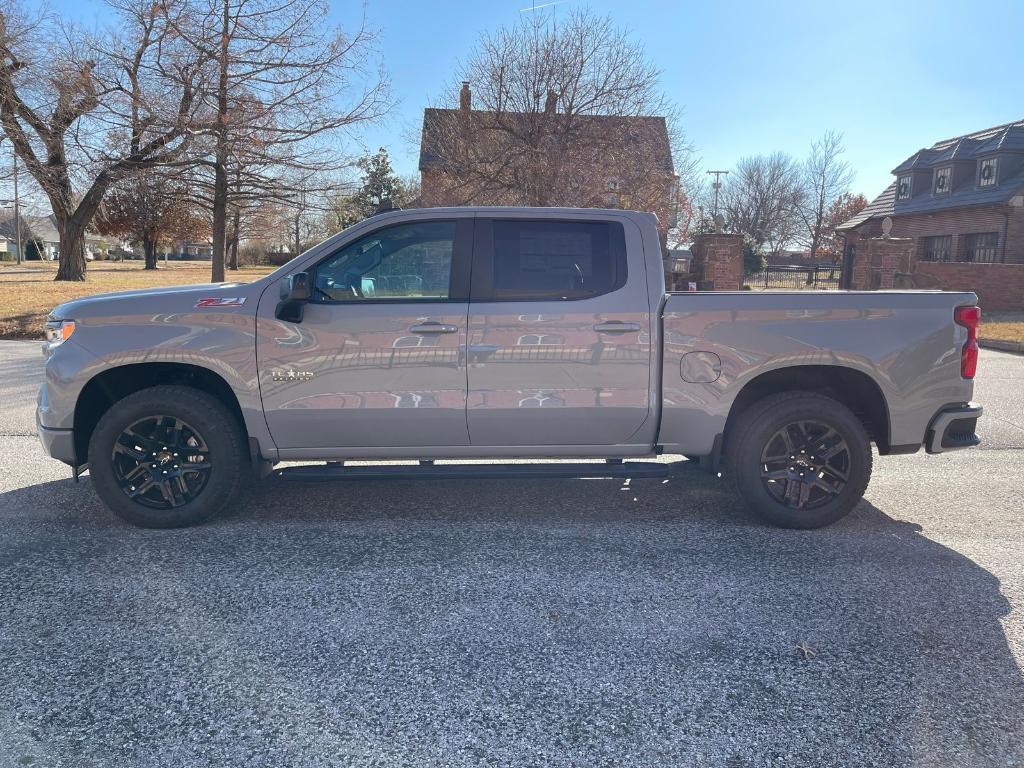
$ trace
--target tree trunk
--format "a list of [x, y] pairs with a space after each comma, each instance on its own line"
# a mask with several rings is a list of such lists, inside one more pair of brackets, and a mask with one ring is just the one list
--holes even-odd
[[228, 174], [227, 167], [229, 152], [227, 131], [228, 111], [228, 69], [230, 22], [230, 10], [228, 0], [223, 0], [223, 7], [220, 54], [218, 63], [217, 118], [214, 190], [212, 217], [212, 283], [225, 282], [226, 227], [228, 196]]
[[55, 281], [85, 281], [86, 264], [84, 252], [84, 226], [77, 224], [70, 220], [61, 221], [58, 219], [57, 226], [59, 234], [59, 263]]
[[143, 237], [143, 244], [145, 260], [145, 270], [156, 270], [157, 268], [156, 240], [148, 237]]
[[232, 229], [231, 236], [228, 242], [229, 252], [229, 258], [228, 267], [232, 270], [238, 270], [238, 250], [240, 235], [240, 210], [235, 208], [232, 219]]

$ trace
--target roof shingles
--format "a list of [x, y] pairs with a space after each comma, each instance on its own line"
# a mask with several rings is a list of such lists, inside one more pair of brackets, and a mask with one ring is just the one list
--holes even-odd
[[[1024, 188], [1024, 163], [1021, 163], [1015, 172], [1000, 181], [998, 185], [983, 187], [967, 184], [949, 194], [935, 195], [928, 193], [917, 194], [906, 200], [896, 200], [896, 182], [891, 184], [861, 212], [836, 228], [840, 231], [852, 229], [873, 218], [895, 215], [928, 212], [957, 208], [1007, 202]], [[893, 174], [900, 174], [914, 170], [930, 170], [942, 164], [957, 161], [973, 161], [997, 153], [1024, 154], [1024, 119], [992, 128], [937, 142], [930, 148], [921, 149], [894, 169]]]

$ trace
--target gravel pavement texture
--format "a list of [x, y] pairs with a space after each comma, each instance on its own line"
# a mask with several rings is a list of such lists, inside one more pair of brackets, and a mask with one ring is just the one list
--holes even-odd
[[0, 342], [0, 697], [0, 766], [675, 766], [1024, 766], [1024, 357], [983, 350], [976, 399], [986, 405], [982, 449], [944, 456], [880, 457], [866, 499], [847, 520], [819, 532], [782, 531], [753, 524], [724, 485], [681, 462], [670, 481], [401, 481], [306, 485], [272, 479], [238, 501], [230, 515], [205, 526], [172, 532], [131, 529], [104, 510], [86, 478], [74, 485], [66, 467], [45, 457], [34, 434], [34, 394], [43, 369], [38, 343]]

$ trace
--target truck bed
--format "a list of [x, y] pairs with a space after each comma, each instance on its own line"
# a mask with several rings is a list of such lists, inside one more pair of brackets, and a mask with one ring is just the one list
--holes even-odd
[[960, 353], [967, 331], [953, 322], [954, 308], [977, 303], [975, 294], [931, 291], [744, 291], [666, 293], [662, 311], [663, 364], [661, 377], [663, 410], [660, 442], [667, 451], [703, 455], [712, 451], [716, 437], [724, 432], [731, 406], [749, 384], [784, 368], [787, 376], [831, 376], [821, 368], [842, 369], [850, 386], [866, 390], [876, 386], [885, 404], [885, 434], [873, 435], [882, 452], [920, 447], [932, 418], [943, 406], [970, 401], [973, 385], [960, 376]]

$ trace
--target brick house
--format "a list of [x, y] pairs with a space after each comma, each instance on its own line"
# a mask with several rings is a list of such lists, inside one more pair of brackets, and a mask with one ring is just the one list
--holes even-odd
[[674, 168], [668, 127], [664, 117], [567, 114], [560, 110], [558, 95], [550, 91], [543, 106], [535, 112], [500, 112], [473, 109], [469, 83], [462, 83], [459, 109], [424, 109], [419, 161], [421, 192], [418, 204], [425, 206], [470, 205], [520, 205], [619, 208], [653, 211], [657, 216], [662, 235], [675, 224], [681, 198]]
[[894, 181], [868, 207], [835, 230], [846, 239], [846, 260], [848, 273], [858, 259], [858, 244], [883, 235], [882, 223], [887, 218], [893, 222], [888, 237], [910, 241], [905, 262], [900, 268], [914, 287], [977, 291], [989, 308], [1010, 309], [1024, 308], [1024, 120], [944, 140], [917, 152], [893, 169]]

